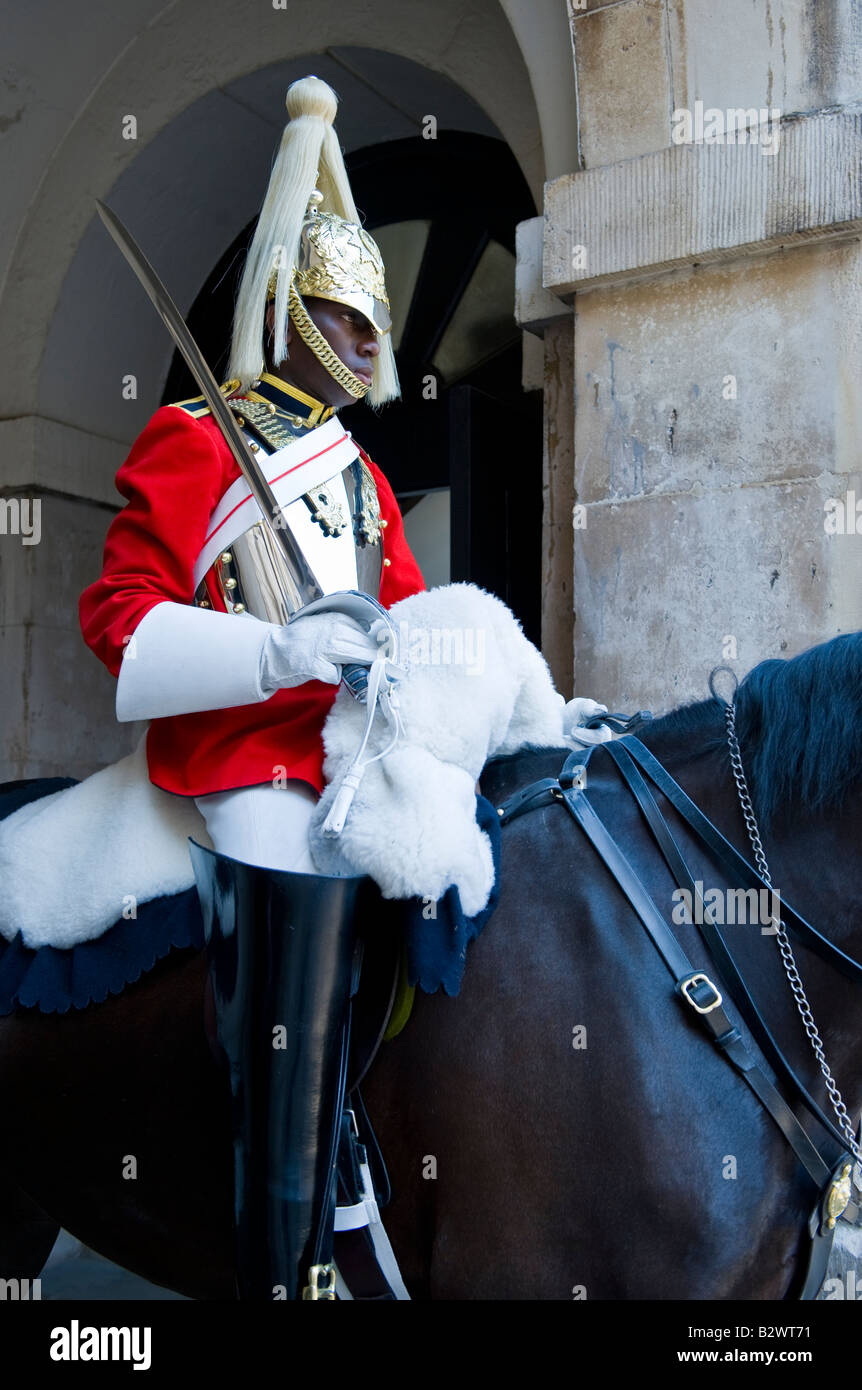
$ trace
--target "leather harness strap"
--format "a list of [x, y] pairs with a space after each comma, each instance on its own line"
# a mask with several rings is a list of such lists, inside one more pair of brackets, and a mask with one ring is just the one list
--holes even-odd
[[607, 749], [638, 804], [679, 887], [686, 889], [695, 905], [694, 921], [714, 957], [719, 973], [724, 976], [736, 1004], [764, 1053], [777, 1072], [799, 1091], [804, 1104], [843, 1149], [846, 1143], [845, 1138], [806, 1090], [777, 1044], [756, 1005], [709, 910], [706, 906], [667, 824], [625, 746], [609, 745]]
[[667, 925], [635, 871], [606, 829], [582, 790], [566, 784], [565, 768], [559, 780], [564, 802], [614, 876], [645, 927], [674, 979], [676, 991], [695, 1012], [702, 1025], [755, 1092], [772, 1115], [819, 1188], [831, 1178], [831, 1168], [825, 1163], [787, 1104], [771, 1084], [745, 1045], [740, 1032], [731, 1022], [722, 1006], [722, 996], [705, 971], [695, 969]]
[[[640, 756], [638, 761], [653, 771], [654, 785], [661, 786], [696, 834], [700, 825], [711, 830], [715, 857], [719, 858], [728, 874], [741, 863], [750, 872], [750, 868], [639, 740], [631, 738], [606, 747], [637, 802], [679, 887], [687, 889], [696, 907], [695, 922], [725, 979], [730, 981], [734, 1000], [753, 1034], [773, 1066], [798, 1093], [805, 1106], [838, 1143], [840, 1156], [830, 1171], [806, 1134], [804, 1138], [819, 1160], [820, 1172], [807, 1161], [794, 1138], [806, 1133], [790, 1110], [793, 1126], [789, 1132], [774, 1105], [774, 1099], [784, 1102], [773, 1088], [762, 1094], [760, 1084], [765, 1078], [757, 1066], [744, 1077], [754, 1089], [817, 1184], [820, 1196], [809, 1221], [810, 1250], [807, 1268], [799, 1295], [800, 1300], [814, 1299], [825, 1278], [835, 1233], [835, 1221], [829, 1219], [828, 1196], [850, 1161], [844, 1137], [809, 1094], [776, 1043], [754, 1001], [688, 869], [669, 828], [625, 745], [635, 745]], [[833, 953], [840, 958], [841, 972], [854, 977], [856, 962], [837, 950], [785, 904], [782, 909], [797, 937], [810, 944], [815, 938], [829, 950], [818, 949], [818, 954], [832, 960]], [[846, 1220], [858, 1219], [858, 1204], [849, 1201], [842, 1214]]]
[[[618, 740], [619, 745], [627, 748], [631, 755], [711, 850], [720, 866], [728, 872], [732, 881], [734, 876], [758, 890], [768, 887], [758, 874], [707, 818], [648, 749], [634, 736]], [[786, 903], [782, 902], [782, 912], [789, 930], [802, 943], [851, 980], [862, 982], [862, 964], [847, 955], [819, 933]]]
[[[497, 809], [502, 824], [541, 805], [561, 801], [593, 845], [639, 917], [673, 977], [677, 994], [690, 1007], [721, 1052], [740, 1074], [774, 1120], [817, 1187], [819, 1198], [808, 1225], [811, 1242], [809, 1261], [799, 1297], [812, 1300], [823, 1282], [834, 1237], [835, 1219], [832, 1195], [840, 1176], [846, 1177], [849, 1155], [843, 1151], [837, 1165], [824, 1158], [769, 1078], [724, 1010], [722, 996], [706, 972], [695, 970], [646, 888], [589, 801], [585, 792], [586, 768], [596, 746], [589, 746], [569, 755], [558, 778], [543, 778], [511, 796]], [[636, 760], [706, 844], [726, 872], [760, 890], [767, 886], [700, 811], [638, 739], [629, 737], [601, 745], [612, 759], [635, 798], [679, 886], [687, 888], [697, 901], [700, 895], [667, 824], [632, 759]], [[726, 978], [740, 989], [743, 1001], [733, 1000], [776, 1069], [813, 1114], [844, 1149], [844, 1138], [810, 1097], [778, 1047], [757, 1010], [721, 936], [701, 900], [702, 933]], [[862, 966], [835, 947], [782, 902], [782, 914], [797, 937], [852, 979], [862, 978]], [[848, 1201], [840, 1215], [855, 1218], [859, 1209]]]

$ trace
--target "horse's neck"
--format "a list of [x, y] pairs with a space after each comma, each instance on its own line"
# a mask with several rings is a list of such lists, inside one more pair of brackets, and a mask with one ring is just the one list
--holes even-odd
[[[785, 818], [763, 833], [763, 841], [774, 884], [783, 898], [832, 941], [857, 959], [862, 959], [862, 810], [856, 798], [842, 809], [814, 817]], [[749, 862], [755, 861], [726, 754], [720, 747], [710, 756], [694, 755], [681, 740], [654, 740], [646, 738], [654, 753], [704, 813]], [[533, 781], [559, 774], [570, 750], [562, 746], [558, 749], [524, 750], [509, 756], [490, 760], [483, 769], [480, 781], [482, 794], [496, 805]], [[721, 734], [720, 724], [709, 735]]]
[[862, 827], [858, 813], [832, 811], [825, 814], [798, 819], [763, 832], [763, 842], [776, 885], [785, 884], [783, 896], [795, 906], [797, 898], [804, 916], [836, 945], [856, 959], [862, 959]]
[[[782, 898], [823, 935], [855, 959], [862, 960], [862, 829], [859, 809], [783, 821], [762, 834], [773, 883]], [[718, 724], [696, 739], [644, 739], [692, 799], [750, 864], [755, 861]], [[756, 1000], [802, 1076], [820, 1093], [818, 1066], [806, 1041], [775, 941], [757, 930], [730, 926], [724, 935]], [[836, 973], [833, 967], [797, 947], [797, 958], [834, 1071], [844, 1085], [847, 1104], [853, 1114], [862, 1102], [862, 1080], [855, 1067], [862, 988]], [[481, 778], [482, 793], [496, 805], [531, 782], [559, 774], [569, 750], [528, 750], [487, 763]], [[680, 839], [685, 856], [693, 852], [692, 868], [709, 858], [691, 837]], [[720, 883], [721, 876], [704, 867], [704, 877]], [[620, 783], [619, 796], [629, 796]]]
[[[857, 798], [840, 809], [831, 808], [817, 814], [799, 814], [792, 806], [771, 825], [759, 825], [762, 843], [772, 881], [780, 896], [833, 943], [856, 958], [862, 960], [862, 815]], [[755, 855], [726, 757], [715, 759], [700, 759], [687, 764], [681, 759], [667, 758], [668, 769], [744, 858], [755, 865]]]

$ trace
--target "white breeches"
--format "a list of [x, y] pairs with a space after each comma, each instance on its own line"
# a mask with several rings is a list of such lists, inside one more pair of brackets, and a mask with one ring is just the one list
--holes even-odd
[[194, 799], [206, 822], [208, 833], [217, 852], [243, 862], [268, 868], [316, 873], [308, 845], [308, 825], [319, 797], [310, 785], [298, 779], [291, 779], [284, 788], [276, 787], [269, 783], [201, 796]]

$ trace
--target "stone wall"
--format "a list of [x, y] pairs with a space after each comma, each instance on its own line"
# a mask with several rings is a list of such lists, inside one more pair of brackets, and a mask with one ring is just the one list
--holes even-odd
[[[518, 309], [520, 323], [542, 334], [553, 381], [560, 326], [573, 316], [572, 438], [565, 438], [567, 407], [548, 436], [549, 518], [572, 517], [575, 690], [623, 708], [650, 706], [658, 712], [705, 694], [709, 669], [724, 661], [742, 673], [764, 657], [787, 655], [862, 624], [862, 515], [837, 535], [830, 518], [862, 498], [862, 352], [860, 346], [862, 191], [862, 88], [858, 70], [862, 6], [849, 0], [822, 5], [756, 0], [620, 0], [616, 4], [568, 1], [578, 85], [581, 167], [546, 185], [545, 216], [521, 228]], [[561, 657], [559, 612], [570, 603], [561, 582], [546, 605], [548, 640]]]

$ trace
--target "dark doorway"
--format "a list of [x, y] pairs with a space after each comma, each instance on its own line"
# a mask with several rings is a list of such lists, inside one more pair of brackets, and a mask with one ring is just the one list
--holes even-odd
[[[450, 490], [450, 579], [473, 581], [496, 593], [512, 607], [532, 642], [540, 643], [542, 478], [541, 393], [524, 394], [521, 385], [521, 337], [513, 318], [515, 224], [536, 214], [532, 196], [506, 143], [486, 136], [441, 130], [436, 139], [409, 138], [354, 151], [346, 161], [356, 203], [368, 229], [379, 239], [386, 264], [402, 399], [377, 414], [362, 404], [340, 411], [341, 418], [388, 476], [405, 516], [432, 493]], [[218, 379], [224, 380], [234, 298], [253, 222], [221, 258], [191, 309], [188, 324]], [[179, 400], [197, 391], [181, 359], [176, 355], [167, 380], [163, 401]]]

